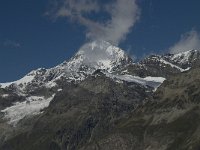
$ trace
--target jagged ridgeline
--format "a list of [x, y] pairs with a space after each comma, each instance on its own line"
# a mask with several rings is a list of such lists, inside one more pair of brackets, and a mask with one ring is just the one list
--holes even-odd
[[200, 150], [200, 112], [199, 106], [200, 94], [200, 70], [199, 66], [200, 54], [199, 50], [189, 50], [186, 52], [176, 54], [156, 55], [152, 55], [138, 62], [134, 62], [123, 50], [104, 41], [93, 41], [82, 46], [78, 52], [69, 60], [55, 67], [48, 69], [42, 68], [32, 71], [17, 81], [6, 83], [0, 83], [0, 149], [5, 150], [191, 150]]

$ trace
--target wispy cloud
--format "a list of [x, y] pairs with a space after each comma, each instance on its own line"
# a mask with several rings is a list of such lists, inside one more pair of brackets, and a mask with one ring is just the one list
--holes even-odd
[[186, 33], [182, 35], [181, 36], [180, 40], [172, 46], [169, 50], [171, 53], [176, 53], [183, 52], [194, 49], [199, 50], [200, 50], [200, 36], [198, 32], [194, 30], [191, 31]]
[[[85, 26], [87, 29], [86, 37], [90, 39], [100, 39], [105, 40], [111, 42], [115, 44], [119, 44], [121, 41], [125, 39], [127, 35], [138, 20], [140, 16], [140, 10], [136, 2], [136, 0], [115, 0], [111, 2], [113, 3], [106, 3], [102, 4], [97, 0], [56, 0], [54, 7], [48, 14], [52, 15], [53, 14], [56, 18], [60, 17], [64, 17], [68, 18], [72, 21], [75, 21]], [[97, 13], [101, 14], [102, 12], [107, 13], [110, 19], [107, 20], [103, 22], [99, 20], [95, 21], [86, 16], [93, 14], [91, 13]]]
[[21, 47], [21, 44], [18, 42], [11, 40], [6, 40], [5, 42], [4, 40], [3, 46], [11, 48], [17, 48]]

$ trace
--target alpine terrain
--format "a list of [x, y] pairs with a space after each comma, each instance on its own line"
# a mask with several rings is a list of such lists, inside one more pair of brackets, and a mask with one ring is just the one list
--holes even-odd
[[152, 55], [138, 62], [136, 62], [121, 49], [105, 41], [98, 40], [84, 44], [71, 59], [49, 69], [41, 68], [32, 71], [17, 81], [6, 83], [0, 83], [0, 149], [3, 150], [200, 150], [200, 51], [196, 50], [190, 50], [176, 54]]

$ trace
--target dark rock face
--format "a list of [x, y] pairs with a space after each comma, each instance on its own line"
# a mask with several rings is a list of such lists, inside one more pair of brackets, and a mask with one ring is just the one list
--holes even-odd
[[[200, 147], [199, 137], [200, 139], [200, 112], [199, 103], [200, 93], [199, 95], [200, 84], [199, 80], [200, 76], [200, 69], [193, 69], [190, 71], [182, 73], [169, 78], [155, 93], [147, 92], [151, 90], [137, 84], [117, 83], [106, 77], [98, 74], [90, 77], [78, 84], [66, 83], [65, 88], [62, 92], [58, 93], [48, 108], [45, 109], [44, 113], [38, 116], [32, 121], [31, 128], [26, 129], [11, 137], [2, 144], [2, 149], [9, 150], [42, 150], [109, 150], [113, 149], [118, 150], [180, 150], [198, 150]], [[27, 120], [20, 125], [23, 127]]]
[[199, 69], [194, 69], [192, 70], [172, 77], [163, 84], [157, 91], [154, 95], [154, 99], [146, 101], [143, 105], [139, 105], [135, 110], [128, 115], [128, 117], [122, 117], [116, 121], [114, 126], [111, 131], [102, 138], [97, 141], [94, 141], [87, 146], [83, 148], [88, 150], [99, 149], [123, 149], [128, 150], [132, 149], [141, 150], [145, 150], [149, 149], [154, 150], [187, 150], [189, 149], [194, 150], [198, 150], [200, 147], [199, 137], [200, 122], [199, 91], [200, 84], [199, 83]]
[[21, 102], [25, 100], [26, 99], [22, 96], [18, 95], [15, 93], [12, 92], [14, 91], [4, 89], [0, 89], [0, 94], [3, 95], [7, 95], [4, 97], [0, 97], [0, 110], [1, 110], [7, 107], [12, 106], [12, 103], [17, 102]]
[[108, 78], [104, 76], [92, 76], [82, 82], [78, 85], [70, 84], [64, 89], [62, 93], [58, 94], [54, 99], [50, 105], [34, 124], [31, 130], [27, 132], [22, 133], [11, 139], [6, 142], [3, 147], [14, 149], [46, 149], [50, 150], [59, 149], [77, 149], [81, 148], [91, 141], [96, 140], [102, 138], [110, 132], [115, 125], [115, 122], [120, 118], [127, 115], [133, 111], [138, 105], [142, 103], [149, 98], [151, 98], [151, 93], [146, 92], [148, 89], [136, 84], [117, 83]]

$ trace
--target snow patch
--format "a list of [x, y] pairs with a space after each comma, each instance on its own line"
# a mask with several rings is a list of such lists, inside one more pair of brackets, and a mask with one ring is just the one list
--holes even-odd
[[191, 68], [183, 69], [181, 68], [163, 59], [159, 59], [161, 60], [159, 61], [165, 64], [169, 65], [173, 68], [175, 68], [181, 71], [182, 72], [189, 70]]
[[121, 72], [123, 74], [128, 73], [128, 70], [127, 69]]
[[4, 113], [4, 119], [8, 120], [8, 124], [14, 125], [14, 126], [22, 119], [27, 116], [31, 116], [36, 115], [41, 113], [41, 110], [49, 106], [49, 104], [54, 97], [55, 95], [52, 96], [52, 97], [45, 99], [45, 98], [41, 96], [42, 97], [36, 96], [32, 96], [27, 98], [27, 101], [22, 102], [18, 102], [14, 104], [14, 105], [3, 110], [0, 112]]
[[9, 97], [9, 94], [4, 94], [0, 96], [4, 98]]
[[48, 88], [52, 88], [58, 85], [53, 81], [51, 82], [52, 81], [48, 82], [45, 86]]
[[162, 77], [150, 77], [150, 76], [143, 78], [137, 76], [127, 75], [128, 74], [124, 75], [114, 75], [107, 73], [106, 72], [106, 76], [112, 78], [112, 79], [116, 79], [128, 82], [132, 82], [137, 83], [144, 86], [149, 86], [155, 89], [157, 89], [166, 79]]
[[64, 89], [59, 89], [56, 91], [60, 92]]

